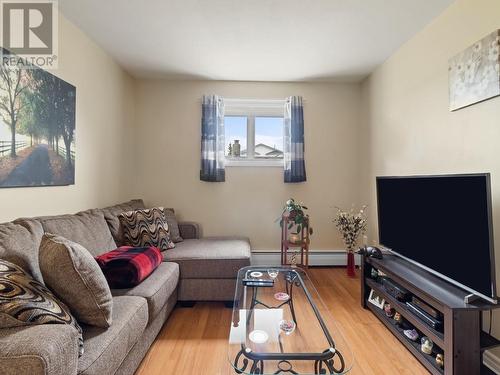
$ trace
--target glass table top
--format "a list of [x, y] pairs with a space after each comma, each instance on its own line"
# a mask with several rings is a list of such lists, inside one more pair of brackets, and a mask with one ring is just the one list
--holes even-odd
[[351, 369], [354, 359], [350, 349], [336, 325], [332, 316], [324, 304], [306, 272], [300, 268], [251, 266], [241, 269], [238, 274], [230, 333], [228, 359], [237, 374], [345, 374]]

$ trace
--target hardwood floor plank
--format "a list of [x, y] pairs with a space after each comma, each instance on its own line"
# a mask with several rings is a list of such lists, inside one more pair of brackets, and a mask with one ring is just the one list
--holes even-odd
[[[310, 268], [308, 273], [322, 299], [332, 316], [338, 328], [354, 354], [354, 365], [350, 374], [357, 375], [381, 374], [386, 375], [415, 375], [428, 374], [427, 371], [372, 313], [360, 307], [360, 284], [359, 275], [355, 278], [347, 278], [345, 268]], [[138, 369], [135, 375], [176, 375], [180, 374], [227, 375], [234, 375], [235, 373], [228, 361], [228, 337], [232, 311], [221, 303], [198, 303], [192, 308], [176, 308], [166, 323]]]

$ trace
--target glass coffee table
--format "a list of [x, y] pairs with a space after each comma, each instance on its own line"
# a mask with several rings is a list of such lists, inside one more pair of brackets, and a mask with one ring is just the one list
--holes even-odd
[[352, 352], [346, 343], [306, 272], [302, 269], [282, 266], [277, 267], [251, 266], [239, 270], [237, 281], [229, 341], [228, 359], [237, 374], [345, 374], [352, 368], [353, 360]]

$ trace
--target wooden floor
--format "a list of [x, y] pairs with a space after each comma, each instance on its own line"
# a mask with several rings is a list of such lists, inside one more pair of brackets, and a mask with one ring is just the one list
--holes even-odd
[[[174, 374], [235, 375], [228, 361], [228, 335], [231, 322], [231, 309], [225, 308], [222, 303], [197, 303], [194, 308], [176, 308], [161, 331], [135, 375], [166, 375]], [[346, 340], [350, 345], [354, 355], [354, 365], [350, 374], [399, 374], [429, 374], [426, 370], [380, 322], [367, 310], [362, 309], [360, 305], [360, 286], [359, 276], [354, 279], [347, 277], [343, 268], [311, 268], [308, 273]]]

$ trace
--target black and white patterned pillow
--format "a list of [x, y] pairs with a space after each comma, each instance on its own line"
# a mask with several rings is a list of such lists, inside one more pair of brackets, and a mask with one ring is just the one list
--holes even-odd
[[136, 247], [145, 247], [149, 246], [156, 247], [163, 251], [176, 247], [170, 238], [165, 209], [162, 207], [148, 209], [131, 211], [120, 214], [119, 217], [124, 243], [129, 246]]
[[75, 318], [71, 315], [69, 308], [61, 302], [43, 285], [39, 282], [35, 280], [20, 267], [10, 262], [0, 259], [0, 328], [6, 328], [31, 325], [48, 324], [68, 324], [77, 330], [79, 334], [79, 355], [83, 355], [83, 343], [82, 330]]

